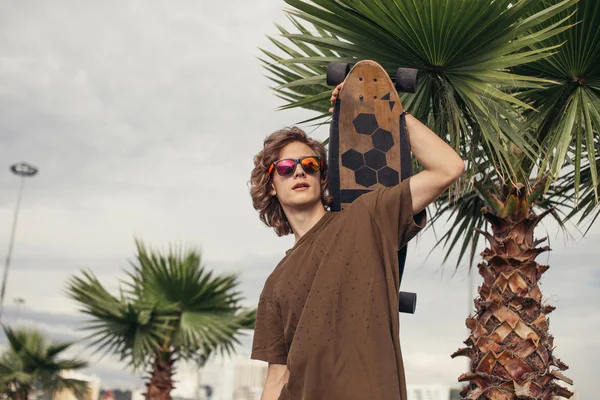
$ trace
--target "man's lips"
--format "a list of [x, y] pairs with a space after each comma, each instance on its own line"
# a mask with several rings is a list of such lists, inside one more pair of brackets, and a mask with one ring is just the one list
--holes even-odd
[[307, 188], [311, 186], [307, 183], [301, 182], [303, 183], [298, 183], [294, 185], [292, 189], [295, 190], [301, 188]]

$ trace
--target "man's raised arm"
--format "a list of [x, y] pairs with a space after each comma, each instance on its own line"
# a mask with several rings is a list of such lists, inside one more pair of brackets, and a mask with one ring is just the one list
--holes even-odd
[[425, 169], [410, 178], [410, 183], [413, 211], [415, 215], [424, 209], [447, 189], [453, 182], [457, 180], [464, 171], [465, 167], [464, 162], [450, 146], [416, 118], [407, 113], [406, 120], [407, 129], [412, 152]]

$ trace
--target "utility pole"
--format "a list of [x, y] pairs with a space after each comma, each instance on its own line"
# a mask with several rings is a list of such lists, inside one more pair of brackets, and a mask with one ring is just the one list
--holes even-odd
[[11, 172], [16, 175], [21, 177], [16, 206], [10, 238], [8, 251], [6, 259], [3, 280], [0, 295], [0, 323], [4, 309], [3, 307], [7, 281], [15, 235], [19, 209], [24, 185], [24, 181], [26, 177], [32, 177], [38, 173], [38, 169], [31, 165], [24, 162], [13, 164], [10, 168]]

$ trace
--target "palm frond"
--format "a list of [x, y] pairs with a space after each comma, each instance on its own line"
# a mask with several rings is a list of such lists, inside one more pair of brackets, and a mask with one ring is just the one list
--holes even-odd
[[74, 389], [76, 395], [81, 394], [78, 398], [84, 398], [82, 392], [78, 391], [80, 387], [75, 384], [64, 386], [61, 373], [66, 370], [75, 370], [87, 367], [87, 362], [75, 359], [56, 359], [59, 355], [74, 343], [68, 343], [56, 344], [52, 343], [38, 331], [34, 329], [20, 329], [14, 330], [9, 327], [3, 326], [9, 344], [9, 348], [0, 361], [0, 389], [2, 393], [11, 397], [26, 397], [36, 386], [48, 393], [54, 393], [56, 388]]
[[46, 384], [45, 387], [46, 392], [52, 395], [65, 391], [71, 392], [75, 398], [79, 400], [83, 400], [89, 397], [89, 385], [86, 381], [69, 378], [58, 377], [58, 379], [54, 379]]
[[87, 337], [93, 339], [92, 345], [97, 348], [97, 352], [122, 354], [126, 349], [134, 349], [129, 361], [134, 368], [141, 366], [156, 349], [161, 347], [166, 332], [164, 328], [168, 326], [168, 318], [151, 305], [134, 302], [122, 301], [111, 295], [102, 285], [91, 271], [83, 271], [83, 278], [72, 276], [68, 283], [67, 292], [69, 296], [79, 303], [82, 312], [92, 317], [83, 328], [92, 332]]
[[[600, 124], [600, 32], [597, 28], [600, 24], [600, 3], [593, 1], [580, 1], [572, 7], [541, 23], [542, 27], [568, 17], [573, 24], [573, 28], [547, 38], [540, 42], [531, 44], [532, 49], [563, 44], [558, 52], [551, 56], [514, 69], [517, 73], [532, 76], [543, 77], [552, 81], [541, 88], [522, 91], [519, 97], [534, 107], [538, 111], [525, 113], [529, 127], [542, 145], [546, 155], [542, 160], [541, 171], [549, 171], [554, 179], [559, 179], [562, 168], [574, 169], [574, 179], [560, 182], [572, 184], [575, 202], [579, 200], [581, 191], [585, 191], [586, 195], [592, 194], [596, 205], [598, 201], [598, 170], [594, 161], [598, 153], [597, 140]], [[584, 180], [579, 172], [583, 162], [587, 163], [588, 171]], [[558, 1], [540, 1], [538, 7], [543, 8]]]
[[[577, 225], [584, 225], [585, 230], [584, 234], [588, 233], [600, 214], [600, 208], [597, 203], [596, 197], [596, 193], [600, 188], [599, 186], [591, 187], [588, 186], [591, 180], [592, 171], [600, 169], [600, 150], [595, 155], [594, 168], [589, 162], [589, 157], [584, 157], [584, 161], [579, 168], [570, 167], [566, 168], [558, 182], [554, 191], [554, 195], [558, 200], [557, 202], [560, 207], [573, 203], [573, 199], [576, 199], [575, 204], [570, 207], [570, 212], [566, 215], [565, 220], [576, 220]], [[577, 186], [577, 179], [579, 182], [579, 195], [575, 197], [575, 193]], [[595, 146], [600, 147], [597, 138]]]
[[[567, 0], [538, 11], [535, 1], [524, 0], [510, 6], [511, 1], [495, 1], [483, 8], [477, 2], [464, 1], [424, 0], [417, 5], [411, 0], [354, 0], [341, 3], [324, 0], [285, 0], [292, 8], [286, 11], [299, 33], [290, 33], [280, 27], [281, 39], [272, 39], [280, 54], [263, 51], [270, 59], [263, 64], [276, 83], [275, 92], [288, 103], [280, 108], [305, 107], [327, 115], [330, 88], [325, 86], [324, 71], [329, 61], [353, 62], [364, 59], [375, 59], [392, 75], [397, 67], [419, 68], [420, 86], [416, 94], [402, 94], [403, 105], [413, 114], [425, 121], [458, 150], [462, 141], [481, 148], [488, 154], [488, 160], [507, 177], [516, 176], [516, 171], [510, 159], [509, 144], [514, 144], [532, 161], [539, 156], [536, 142], [515, 127], [520, 123], [514, 108], [529, 108], [528, 104], [510, 93], [516, 89], [540, 88], [549, 83], [549, 79], [510, 72], [510, 68], [544, 58], [556, 50], [558, 43], [535, 48], [532, 44], [556, 36], [570, 27], [564, 13], [575, 1]], [[562, 19], [537, 29], [540, 23], [562, 15]]]
[[131, 271], [125, 272], [129, 280], [123, 282], [120, 299], [110, 295], [91, 272], [83, 272], [83, 278], [72, 277], [69, 283], [68, 293], [92, 319], [86, 324], [85, 329], [91, 331], [92, 345], [106, 354], [113, 353], [128, 361], [133, 368], [147, 367], [157, 354], [174, 352], [178, 358], [193, 360], [204, 360], [214, 351], [230, 351], [240, 330], [248, 327], [253, 321], [249, 321], [249, 313], [240, 308], [241, 293], [237, 288], [239, 284], [238, 276], [232, 274], [216, 275], [202, 266], [200, 253], [196, 250], [173, 246], [166, 252], [159, 252], [146, 247], [141, 241], [136, 240], [137, 253]]

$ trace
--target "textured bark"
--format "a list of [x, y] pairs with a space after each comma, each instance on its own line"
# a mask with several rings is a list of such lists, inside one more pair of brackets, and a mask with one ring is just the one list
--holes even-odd
[[170, 393], [174, 387], [172, 377], [174, 373], [173, 367], [174, 361], [172, 353], [161, 353], [156, 354], [151, 374], [150, 381], [146, 384], [147, 390], [145, 397], [146, 400], [172, 400]]
[[25, 390], [16, 390], [18, 391], [14, 392], [14, 400], [28, 400], [29, 398], [29, 391]]
[[475, 301], [476, 314], [467, 318], [466, 323], [471, 332], [465, 343], [468, 347], [457, 350], [451, 357], [464, 356], [471, 358], [470, 372], [460, 375], [459, 382], [469, 382], [461, 393], [463, 398], [471, 400], [550, 400], [560, 397], [571, 398], [572, 392], [557, 384], [557, 379], [572, 385], [572, 381], [559, 373], [569, 367], [553, 356], [553, 338], [549, 333], [548, 315], [555, 307], [542, 304], [542, 295], [538, 283], [543, 273], [550, 267], [538, 264], [535, 260], [538, 255], [551, 249], [538, 246], [547, 239], [534, 240], [534, 228], [547, 212], [538, 216], [533, 214], [525, 196], [514, 189], [503, 204], [504, 208], [500, 216], [485, 209], [483, 214], [492, 227], [492, 234], [480, 231], [487, 239], [490, 245], [481, 253], [484, 261], [477, 266], [484, 282], [478, 289], [479, 296]]

